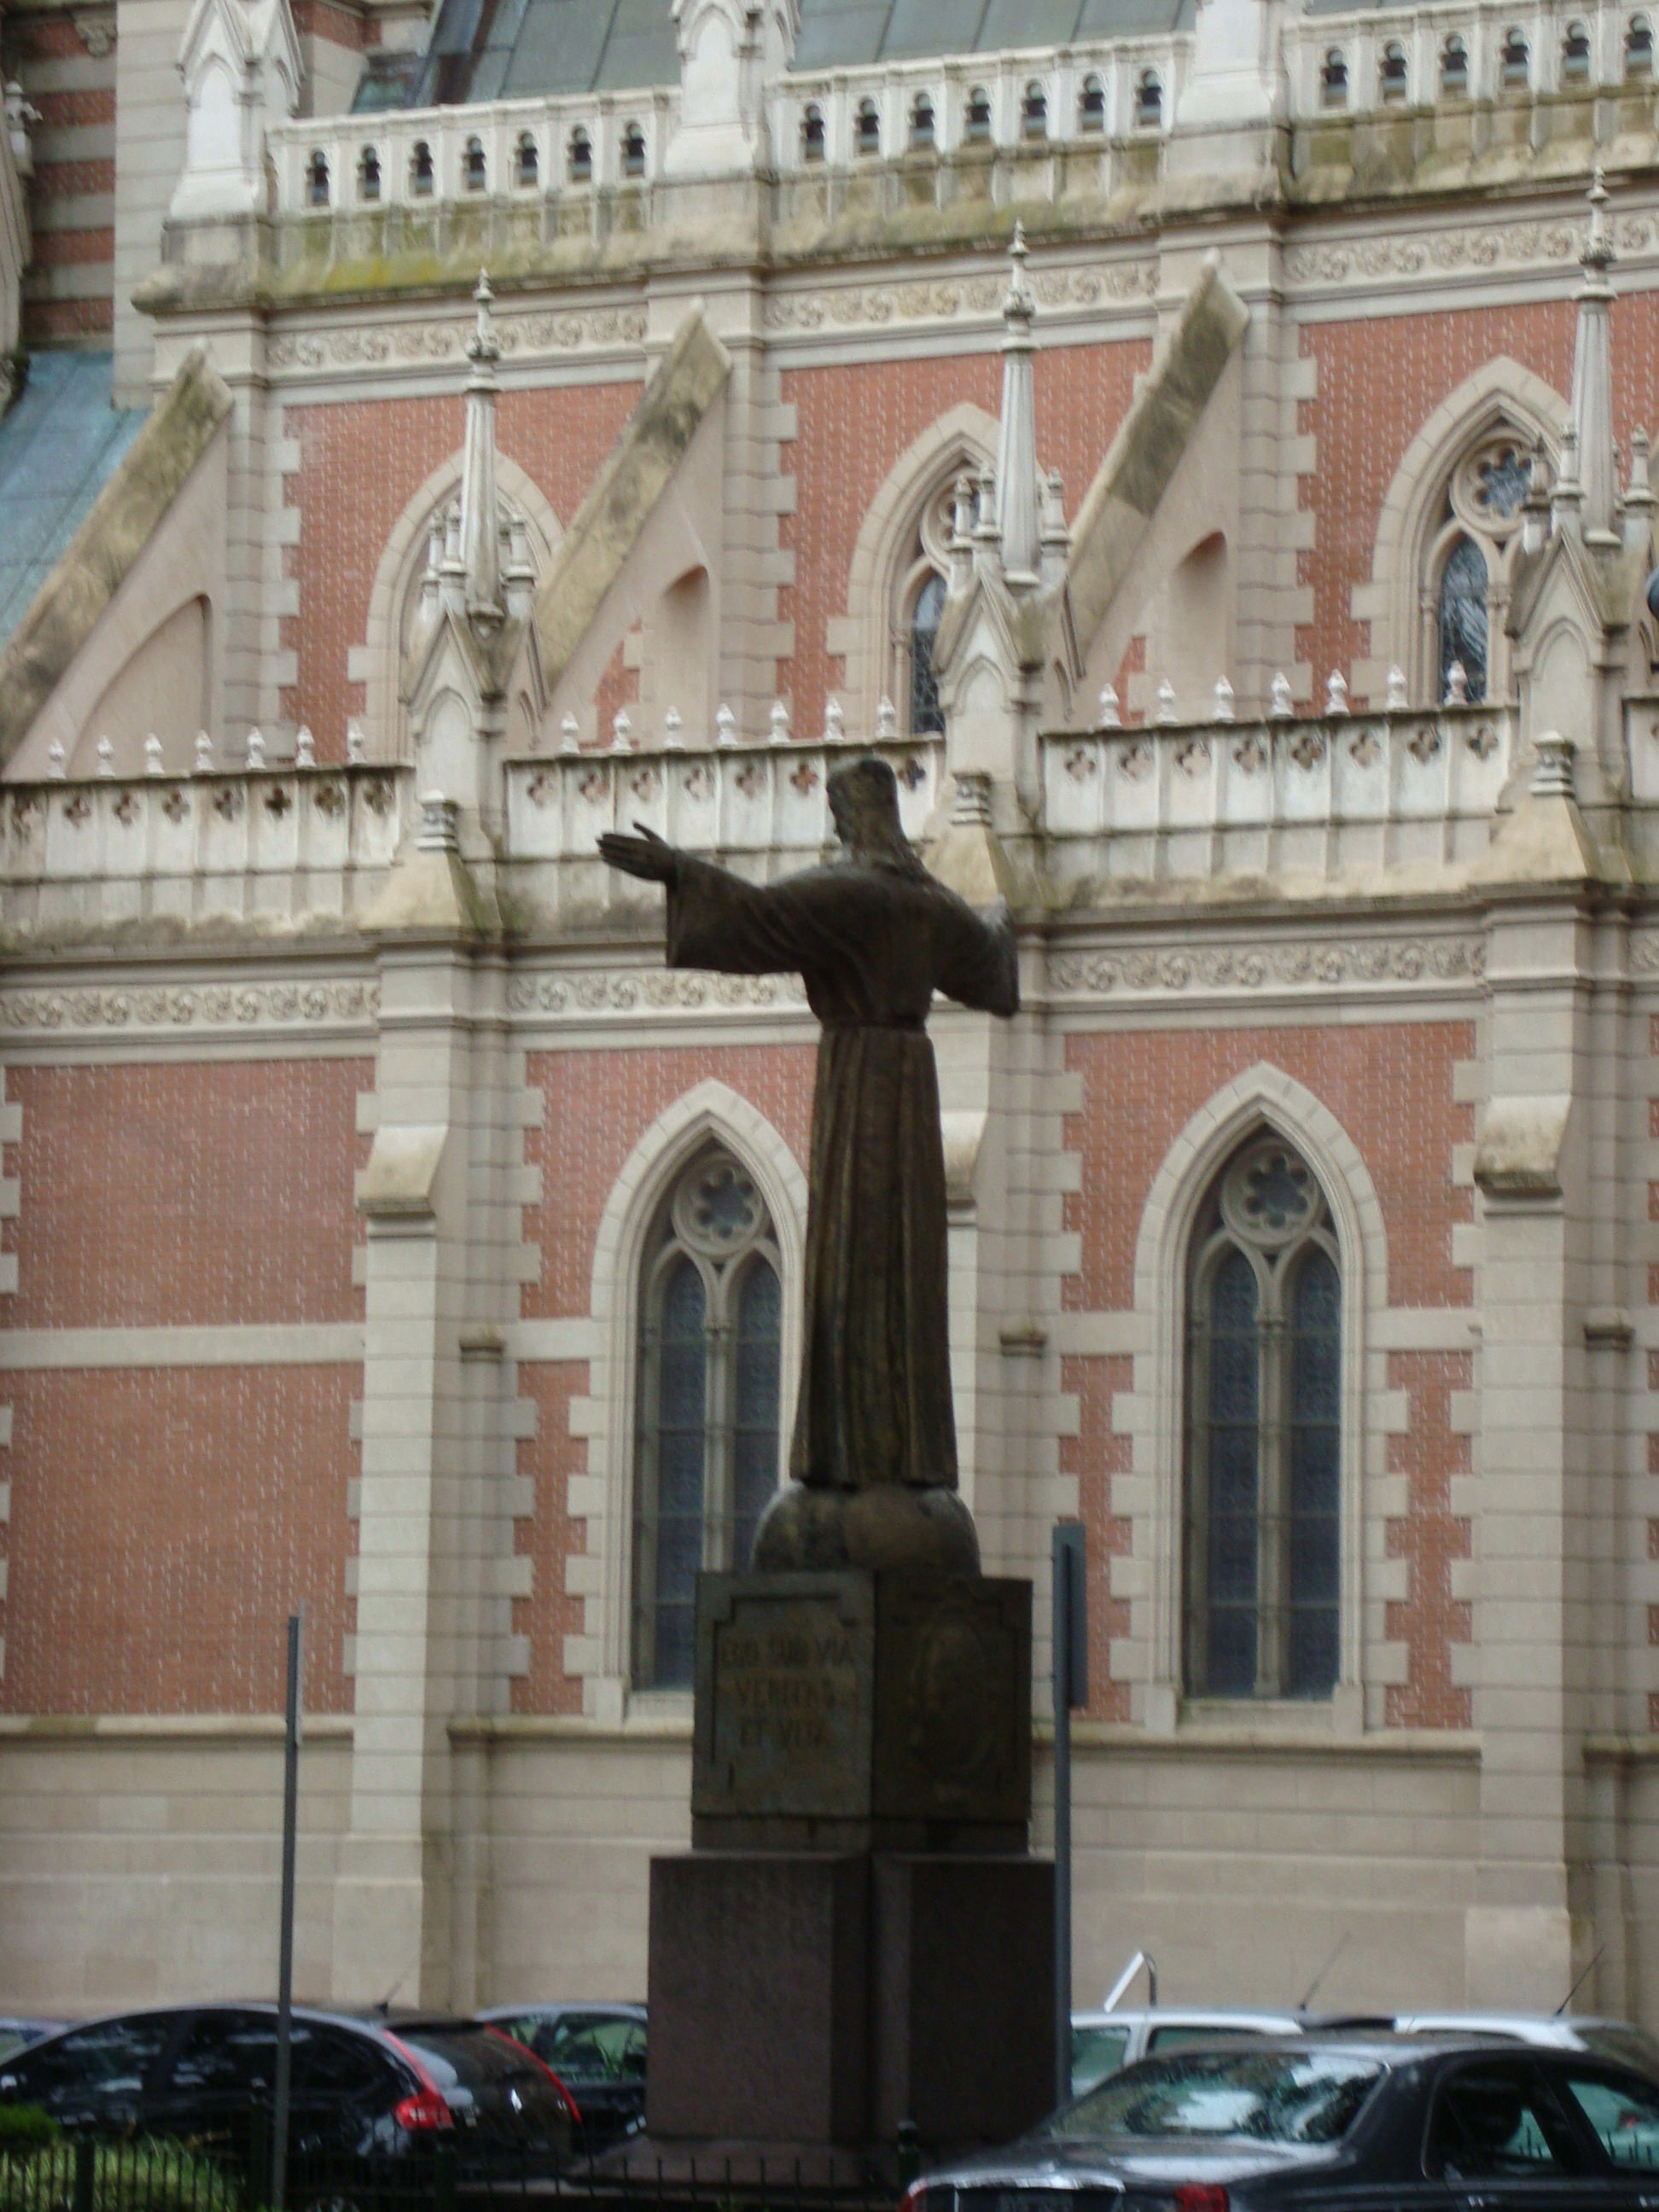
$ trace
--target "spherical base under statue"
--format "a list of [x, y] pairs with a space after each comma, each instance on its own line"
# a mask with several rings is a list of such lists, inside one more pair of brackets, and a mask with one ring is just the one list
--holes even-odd
[[976, 1577], [981, 1572], [977, 1534], [971, 1514], [955, 1489], [881, 1482], [850, 1492], [791, 1483], [775, 1498], [761, 1520], [753, 1547], [752, 1569], [761, 1572], [827, 1571], [850, 1566], [879, 1572], [904, 1571]]

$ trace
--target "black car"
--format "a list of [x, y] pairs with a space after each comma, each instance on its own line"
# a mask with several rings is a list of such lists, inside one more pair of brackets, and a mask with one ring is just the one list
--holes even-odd
[[[293, 2018], [289, 2166], [295, 2202], [340, 2197], [343, 2172], [368, 2162], [426, 2156], [440, 2146], [453, 2147], [459, 2176], [551, 2173], [568, 2155], [575, 2118], [574, 2101], [545, 2065], [511, 2039], [475, 2021], [413, 2015], [364, 2019], [296, 2007]], [[80, 2025], [0, 2060], [0, 2101], [43, 2106], [67, 2128], [177, 2138], [248, 2170], [260, 2154], [252, 2135], [258, 2116], [269, 2114], [275, 2086], [276, 2010], [271, 2004], [217, 2004], [133, 2013]]]
[[1102, 2083], [1012, 2146], [953, 2164], [915, 2183], [904, 2199], [904, 2212], [1659, 2212], [1659, 2084], [1593, 2056], [1475, 2041], [1316, 2037], [1196, 2049], [1138, 2063]]
[[646, 2010], [640, 2004], [565, 2002], [495, 2008], [478, 2014], [480, 2020], [501, 2028], [534, 2051], [568, 2088], [580, 2110], [575, 2142], [580, 2151], [596, 2154], [644, 2125], [647, 2057]]

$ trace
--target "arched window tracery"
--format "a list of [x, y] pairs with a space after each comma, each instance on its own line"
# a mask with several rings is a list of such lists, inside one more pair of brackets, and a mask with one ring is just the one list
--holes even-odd
[[638, 1288], [637, 1387], [633, 1530], [632, 1678], [636, 1689], [689, 1689], [693, 1674], [696, 1578], [701, 1570], [746, 1566], [757, 1525], [781, 1478], [781, 1297], [780, 1253], [765, 1201], [749, 1170], [722, 1145], [711, 1142], [679, 1174], [659, 1209], [641, 1261]]
[[1328, 1202], [1313, 1170], [1294, 1146], [1273, 1132], [1259, 1132], [1243, 1144], [1217, 1176], [1194, 1227], [1188, 1274], [1188, 1412], [1182, 1555], [1182, 1645], [1185, 1687], [1189, 1697], [1233, 1700], [1328, 1698], [1336, 1686], [1340, 1662], [1341, 1262]]
[[1423, 593], [1426, 704], [1442, 702], [1455, 688], [1454, 665], [1463, 671], [1462, 696], [1474, 702], [1508, 696], [1508, 654], [1503, 624], [1510, 573], [1531, 472], [1532, 456], [1526, 438], [1507, 422], [1486, 432], [1465, 453], [1450, 472], [1425, 560]]
[[887, 696], [904, 703], [906, 732], [916, 735], [942, 732], [945, 723], [939, 699], [935, 652], [939, 626], [945, 605], [950, 544], [953, 531], [957, 478], [965, 463], [965, 456], [929, 496], [921, 512], [895, 579], [892, 607], [893, 665]]

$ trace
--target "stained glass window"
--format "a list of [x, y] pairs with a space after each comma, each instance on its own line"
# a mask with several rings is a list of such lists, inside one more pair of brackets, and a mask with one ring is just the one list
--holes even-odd
[[1446, 697], [1453, 663], [1461, 663], [1467, 679], [1467, 697], [1473, 702], [1485, 699], [1487, 690], [1489, 623], [1487, 599], [1488, 573], [1486, 557], [1473, 538], [1460, 538], [1447, 557], [1442, 574], [1438, 602], [1438, 699]]
[[913, 606], [910, 625], [910, 727], [912, 733], [943, 731], [945, 725], [934, 664], [934, 651], [945, 594], [945, 579], [935, 571], [923, 580]]
[[1316, 1177], [1297, 1151], [1275, 1135], [1250, 1139], [1223, 1170], [1200, 1215], [1194, 1243], [1188, 1328], [1189, 1410], [1183, 1553], [1183, 1629], [1186, 1689], [1195, 1698], [1237, 1699], [1328, 1698], [1340, 1672], [1340, 1282], [1328, 1208]]
[[639, 1688], [688, 1688], [693, 1680], [696, 1576], [701, 1570], [747, 1565], [756, 1526], [779, 1481], [782, 1304], [777, 1252], [765, 1203], [748, 1171], [724, 1149], [710, 1146], [680, 1175], [662, 1206], [647, 1245], [640, 1308], [633, 1568], [633, 1680]]

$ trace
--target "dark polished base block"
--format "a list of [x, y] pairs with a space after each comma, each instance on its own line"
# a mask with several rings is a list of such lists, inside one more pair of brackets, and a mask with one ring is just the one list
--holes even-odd
[[693, 2145], [725, 2140], [807, 2146], [891, 2144], [902, 2121], [912, 2121], [925, 2148], [947, 2149], [1008, 2140], [1053, 2109], [1053, 1866], [1025, 1856], [701, 1851], [652, 1862], [648, 2007], [653, 2025], [647, 2120], [652, 2141]]

